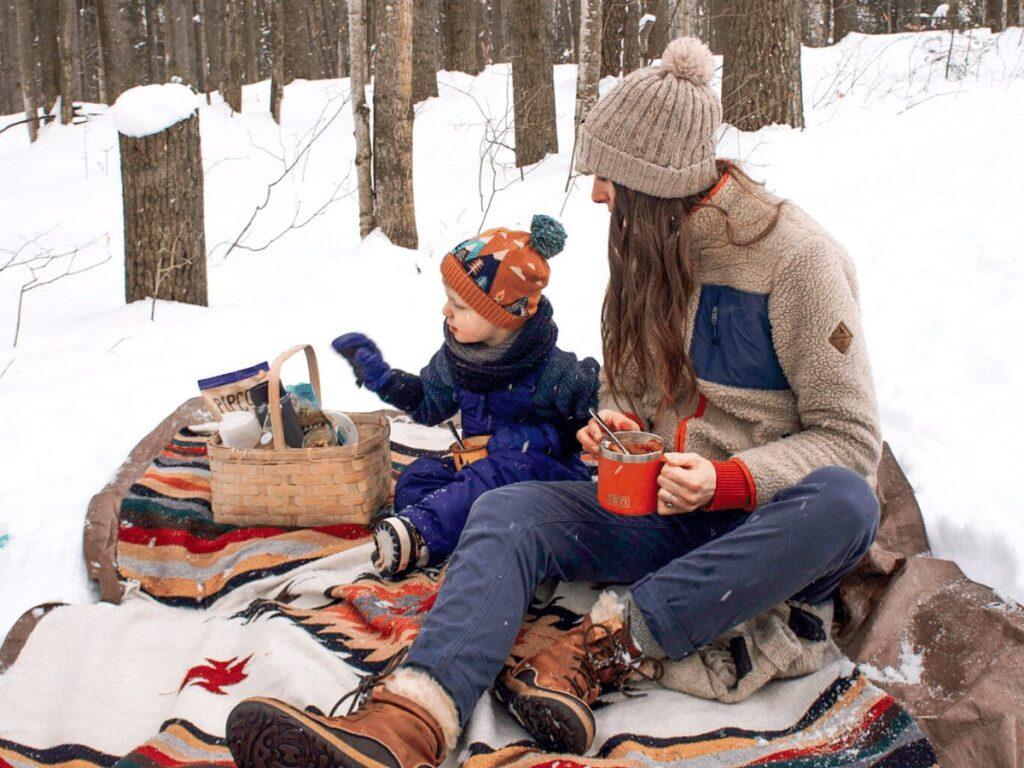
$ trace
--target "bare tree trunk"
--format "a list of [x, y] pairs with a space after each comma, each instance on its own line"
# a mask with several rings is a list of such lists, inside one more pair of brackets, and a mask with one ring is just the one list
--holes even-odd
[[58, 47], [60, 56], [61, 110], [61, 124], [71, 124], [73, 117], [74, 98], [77, 93], [79, 81], [76, 77], [76, 69], [75, 64], [76, 52], [73, 46], [73, 32], [77, 19], [75, 0], [61, 0], [60, 7], [60, 23], [58, 41]]
[[669, 5], [668, 0], [647, 0], [645, 4], [645, 12], [656, 18], [649, 26], [647, 33], [646, 57], [648, 60], [659, 58], [669, 42]]
[[38, 49], [35, 43], [34, 17], [31, 0], [16, 0], [16, 20], [18, 32], [18, 54], [22, 88], [23, 105], [29, 122], [27, 124], [30, 139], [33, 143], [38, 137], [39, 123], [37, 119], [43, 98], [40, 85]]
[[[157, 0], [145, 0], [143, 5], [145, 20], [146, 48], [149, 82], [162, 82], [164, 78], [164, 70], [161, 66], [161, 57], [159, 53], [159, 41], [162, 35], [158, 18]], [[165, 47], [171, 45], [165, 39]]]
[[558, 149], [553, 81], [553, 69], [541, 0], [513, 0], [511, 25], [513, 90], [515, 129], [515, 148], [516, 166], [522, 167], [539, 162], [549, 152], [556, 153]]
[[166, 80], [179, 76], [184, 83], [192, 85], [197, 83], [196, 64], [196, 51], [193, 15], [193, 0], [165, 0], [165, 25], [166, 57], [167, 63]]
[[671, 8], [669, 22], [669, 39], [675, 39], [681, 36], [689, 36], [697, 34], [694, 25], [695, 10], [693, 0], [675, 0], [674, 4]]
[[1021, 25], [1021, 5], [1020, 0], [1007, 0], [1006, 13], [1006, 23], [1007, 27], [1015, 27]]
[[281, 105], [283, 100], [285, 79], [286, 19], [286, 12], [284, 0], [272, 0], [273, 6], [273, 17], [271, 26], [272, 44], [272, 65], [270, 107], [272, 116], [275, 122], [280, 126], [281, 120]]
[[481, 70], [477, 52], [477, 15], [476, 10], [477, 0], [445, 0], [445, 10], [446, 34], [448, 41], [447, 47], [451, 59], [445, 63], [448, 69], [474, 75], [478, 74]]
[[[640, 0], [622, 0], [625, 8], [624, 19], [623, 48], [622, 61], [622, 75], [627, 75], [639, 68], [641, 64], [642, 50], [640, 36], [640, 19], [641, 11]], [[647, 46], [643, 46], [645, 56], [650, 56], [647, 52]], [[651, 27], [647, 24], [648, 33]]]
[[102, 69], [102, 58], [96, 4], [96, 0], [80, 0], [79, 33], [82, 76], [82, 100], [97, 103], [105, 103], [105, 94], [103, 90], [104, 80]]
[[241, 6], [242, 0], [225, 0], [225, 15], [226, 56], [225, 79], [222, 94], [226, 102], [234, 113], [240, 113], [242, 109], [242, 84], [243, 70], [242, 53], [243, 47], [242, 10]]
[[577, 25], [579, 29], [579, 60], [577, 74], [573, 151], [570, 166], [570, 179], [573, 172], [577, 145], [580, 129], [590, 110], [598, 99], [601, 68], [601, 34], [602, 14], [601, 0], [580, 0], [580, 7]]
[[227, 54], [227, 46], [224, 21], [226, 0], [203, 0], [206, 12], [203, 18], [204, 24], [204, 31], [207, 59], [207, 88], [209, 92], [219, 91], [223, 94], [226, 78]]
[[377, 221], [383, 232], [394, 244], [414, 249], [418, 246], [413, 191], [412, 8], [412, 0], [390, 0], [384, 6], [378, 29], [378, 62], [374, 84], [374, 106], [373, 157]]
[[18, 25], [16, 19], [15, 0], [0, 0], [0, 97], [0, 110], [4, 114], [12, 114], [24, 108], [18, 53]]
[[439, 59], [440, 55], [438, 33], [437, 4], [436, 0], [414, 0], [413, 9], [413, 85], [412, 98], [414, 103], [438, 95], [436, 74], [440, 68]]
[[753, 131], [772, 123], [786, 124], [799, 128], [804, 126], [800, 58], [800, 27], [801, 10], [799, 0], [730, 0], [722, 4], [728, 8], [727, 19], [728, 32], [725, 36], [723, 84], [722, 88], [723, 120], [742, 130]]
[[59, 0], [34, 0], [36, 28], [36, 44], [38, 51], [44, 111], [49, 113], [55, 105], [60, 92], [60, 75], [58, 45], [57, 40], [60, 16], [59, 7]]
[[365, 238], [375, 227], [373, 183], [372, 178], [372, 157], [369, 118], [370, 112], [365, 96], [368, 64], [366, 54], [365, 10], [366, 0], [348, 0], [348, 23], [350, 48], [349, 61], [352, 106], [356, 147], [355, 163], [358, 183], [360, 237]]
[[328, 64], [325, 58], [325, 51], [323, 31], [319, 3], [306, 1], [306, 18], [310, 41], [310, 47], [311, 79], [322, 79], [328, 77]]
[[[339, 0], [341, 4], [337, 14], [337, 37], [338, 77], [350, 77], [349, 49], [350, 45], [349, 36], [349, 26], [347, 5], [344, 0]], [[436, 36], [437, 32], [435, 28], [435, 47], [437, 44]]]
[[845, 36], [851, 32], [859, 31], [859, 5], [858, 0], [833, 0], [833, 41], [838, 44]]
[[506, 21], [508, 0], [491, 0], [489, 11], [489, 24], [491, 32], [492, 46], [492, 60], [495, 64], [510, 61], [510, 44]]
[[619, 75], [621, 68], [625, 14], [624, 0], [603, 0], [602, 49], [602, 77]]
[[143, 82], [143, 74], [147, 69], [144, 57], [144, 33], [141, 22], [141, 7], [133, 0], [98, 0], [97, 5], [103, 64], [106, 81], [106, 99], [112, 104], [123, 91]]
[[210, 93], [212, 89], [210, 83], [210, 72], [208, 48], [206, 9], [206, 0], [194, 0], [195, 17], [193, 18], [194, 26], [196, 58], [196, 66], [199, 91], [205, 94], [207, 103], [210, 104]]
[[826, 44], [826, 34], [823, 24], [823, 15], [822, 8], [824, 4], [821, 0], [802, 0], [803, 33], [802, 38], [804, 44], [813, 47], [820, 47]]
[[834, 42], [833, 33], [833, 0], [823, 0], [821, 4], [822, 8], [822, 21], [824, 40], [824, 45], [830, 45]]
[[127, 303], [150, 297], [207, 306], [206, 256], [204, 230], [203, 174], [198, 113], [158, 133], [138, 138], [119, 135], [121, 159], [125, 237], [125, 294]]
[[243, 23], [244, 59], [244, 83], [256, 83], [259, 79], [258, 71], [259, 55], [258, 39], [259, 35], [258, 16], [255, 11], [254, 0], [242, 0]]
[[1003, 0], [983, 0], [983, 7], [984, 25], [990, 27], [993, 32], [999, 32], [1004, 28], [1003, 5]]

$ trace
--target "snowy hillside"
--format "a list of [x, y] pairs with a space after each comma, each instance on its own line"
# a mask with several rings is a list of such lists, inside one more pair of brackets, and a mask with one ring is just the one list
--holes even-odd
[[[78, 127], [47, 126], [33, 147], [20, 126], [0, 135], [0, 248], [63, 251], [83, 246], [74, 268], [111, 258], [95, 269], [24, 293], [19, 344], [13, 348], [19, 293], [32, 276], [13, 269], [0, 273], [0, 412], [4, 429], [0, 443], [0, 637], [23, 610], [43, 601], [93, 601], [80, 550], [85, 507], [141, 436], [196, 389], [195, 379], [271, 358], [290, 344], [307, 341], [318, 347], [328, 405], [350, 409], [376, 408], [376, 398], [356, 389], [346, 366], [330, 353], [329, 340], [346, 329], [370, 332], [394, 365], [417, 370], [441, 342], [439, 261], [447, 249], [485, 225], [526, 226], [536, 211], [560, 216], [570, 234], [566, 250], [552, 264], [551, 296], [564, 347], [586, 355], [600, 352], [599, 311], [606, 275], [607, 210], [590, 202], [588, 178], [564, 194], [571, 146], [575, 69], [555, 68], [561, 152], [528, 170], [524, 180], [500, 170], [486, 221], [481, 209], [491, 199], [492, 165], [479, 160], [486, 119], [500, 132], [510, 119], [511, 82], [507, 66], [492, 66], [477, 78], [442, 72], [439, 98], [418, 105], [415, 127], [415, 189], [420, 248], [414, 252], [394, 247], [377, 233], [360, 245], [354, 197], [334, 202], [307, 226], [288, 232], [262, 250], [225, 252], [273, 181], [315, 129], [338, 114], [273, 197], [245, 243], [257, 249], [340, 193], [354, 189], [352, 126], [345, 81], [294, 82], [286, 91], [281, 130], [268, 115], [268, 82], [245, 88], [243, 113], [233, 117], [218, 97], [201, 111], [211, 308], [158, 304], [153, 321], [148, 301], [124, 307], [118, 139], [106, 114]], [[1023, 369], [1018, 319], [1024, 292], [1020, 206], [1024, 196], [1024, 50], [1021, 28], [996, 36], [980, 29], [956, 39], [949, 81], [945, 77], [948, 35], [848, 36], [838, 47], [803, 51], [807, 130], [780, 128], [723, 136], [719, 154], [744, 160], [750, 173], [805, 208], [848, 248], [859, 270], [865, 320], [886, 437], [916, 487], [936, 555], [955, 559], [969, 576], [1024, 601], [1024, 502], [1017, 487], [1019, 439], [1024, 427], [1018, 393]], [[297, 361], [289, 378], [303, 377]]]

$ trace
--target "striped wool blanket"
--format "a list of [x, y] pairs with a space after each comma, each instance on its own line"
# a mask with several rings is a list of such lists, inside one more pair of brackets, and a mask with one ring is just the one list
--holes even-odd
[[[432, 606], [442, 577], [432, 572], [389, 583], [367, 574], [368, 544], [247, 583], [198, 611], [165, 604], [132, 589], [120, 605], [63, 606], [50, 611], [39, 622], [14, 665], [0, 679], [0, 765], [4, 768], [123, 766], [155, 768], [233, 765], [223, 740], [225, 716], [241, 698], [268, 694], [325, 712], [367, 672], [378, 670], [417, 637], [422, 617]], [[775, 682], [738, 705], [709, 702], [657, 687], [646, 687], [637, 699], [608, 693], [595, 708], [598, 728], [594, 754], [585, 758], [544, 754], [489, 695], [481, 699], [449, 768], [586, 768], [661, 766], [677, 768], [737, 768], [741, 766], [923, 768], [937, 765], [932, 747], [907, 712], [835, 650], [820, 671], [802, 678]], [[562, 585], [551, 603], [533, 606], [512, 653], [513, 660], [538, 648], [579, 620], [598, 592], [586, 584]]]
[[246, 583], [272, 575], [286, 572], [304, 564], [348, 549], [365, 541], [370, 533], [365, 526], [345, 524], [306, 529], [293, 529], [274, 527], [240, 527], [215, 523], [212, 519], [210, 477], [206, 438], [185, 428], [158, 454], [143, 475], [130, 488], [121, 502], [117, 549], [117, 565], [120, 578], [137, 583], [142, 591], [170, 605], [206, 606]]

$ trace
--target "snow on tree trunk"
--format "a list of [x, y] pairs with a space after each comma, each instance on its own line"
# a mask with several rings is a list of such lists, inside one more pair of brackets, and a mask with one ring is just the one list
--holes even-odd
[[374, 205], [372, 179], [372, 158], [368, 107], [365, 97], [368, 64], [366, 56], [365, 0], [348, 0], [348, 21], [350, 51], [349, 60], [351, 91], [351, 104], [353, 113], [356, 148], [355, 164], [357, 172], [359, 208], [360, 235], [363, 239], [375, 228]]
[[62, 0], [60, 7], [60, 24], [58, 42], [58, 47], [60, 56], [61, 116], [61, 124], [71, 124], [73, 117], [74, 98], [78, 93], [80, 80], [76, 75], [76, 49], [74, 45], [74, 29], [77, 19], [75, 4], [72, 0]]
[[515, 163], [520, 168], [537, 162], [550, 152], [558, 152], [553, 81], [553, 66], [549, 49], [546, 17], [540, 0], [513, 0], [511, 24], [513, 92], [515, 127]]
[[119, 133], [123, 202], [125, 262], [125, 295], [127, 303], [150, 297], [207, 306], [206, 250], [204, 233], [203, 174], [198, 113], [195, 109], [196, 99], [189, 89], [180, 85], [151, 85], [132, 89], [122, 95], [112, 109], [115, 126]]
[[373, 161], [375, 190], [375, 216], [378, 225], [393, 243], [408, 248], [416, 248], [418, 244], [413, 193], [412, 162], [413, 140], [412, 63], [412, 0], [386, 0], [379, 20], [374, 87]]
[[223, 94], [225, 100], [234, 113], [242, 112], [243, 44], [242, 11], [241, 6], [242, 0], [225, 0], [226, 21], [225, 26], [226, 40], [225, 61], [225, 76]]
[[34, 142], [38, 138], [39, 123], [37, 119], [43, 98], [40, 89], [38, 54], [38, 49], [34, 42], [35, 36], [32, 0], [16, 0], [16, 21], [18, 33], [18, 57], [22, 88], [23, 105], [28, 119], [27, 125], [30, 141]]
[[427, 98], [438, 95], [436, 74], [440, 68], [440, 52], [438, 34], [438, 0], [413, 0], [413, 102], [417, 103]]
[[271, 47], [272, 64], [270, 106], [273, 119], [279, 126], [281, 121], [281, 105], [284, 93], [285, 71], [285, 49], [286, 21], [284, 0], [272, 0], [273, 6], [273, 17], [271, 25]]
[[800, 127], [804, 125], [802, 101], [800, 58], [801, 0], [727, 0], [722, 3], [726, 33], [721, 41], [724, 64], [722, 91], [723, 120], [742, 130], [753, 131], [774, 123]]
[[622, 65], [623, 76], [628, 74], [641, 67], [640, 17], [641, 11], [640, 0], [624, 0], [625, 10], [624, 21]]

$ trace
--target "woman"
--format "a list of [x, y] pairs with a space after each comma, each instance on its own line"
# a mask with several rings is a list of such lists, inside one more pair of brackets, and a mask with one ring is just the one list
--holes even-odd
[[[603, 597], [583, 624], [537, 655], [502, 673], [497, 690], [515, 717], [546, 747], [582, 753], [594, 738], [591, 705], [603, 684], [620, 684], [627, 675], [684, 658], [739, 623], [790, 599], [812, 606], [823, 602], [868, 549], [878, 522], [878, 506], [870, 485], [880, 456], [880, 439], [871, 377], [862, 335], [852, 264], [842, 249], [801, 210], [774, 197], [714, 154], [722, 107], [709, 86], [714, 62], [702, 42], [687, 37], [670, 43], [660, 64], [632, 73], [596, 104], [582, 128], [576, 166], [595, 177], [592, 199], [610, 209], [609, 261], [611, 277], [604, 305], [602, 417], [620, 431], [646, 426], [673, 446], [660, 476], [658, 515], [625, 517], [608, 513], [598, 505], [594, 483], [523, 483], [488, 492], [475, 503], [434, 607], [402, 665], [379, 686], [368, 680], [348, 717], [319, 717], [270, 699], [247, 700], [234, 709], [228, 721], [228, 743], [241, 768], [312, 764], [437, 766], [453, 748], [478, 699], [500, 673], [537, 585], [548, 578], [630, 583], [624, 605]], [[592, 423], [577, 435], [585, 449], [594, 453], [602, 433]]]

